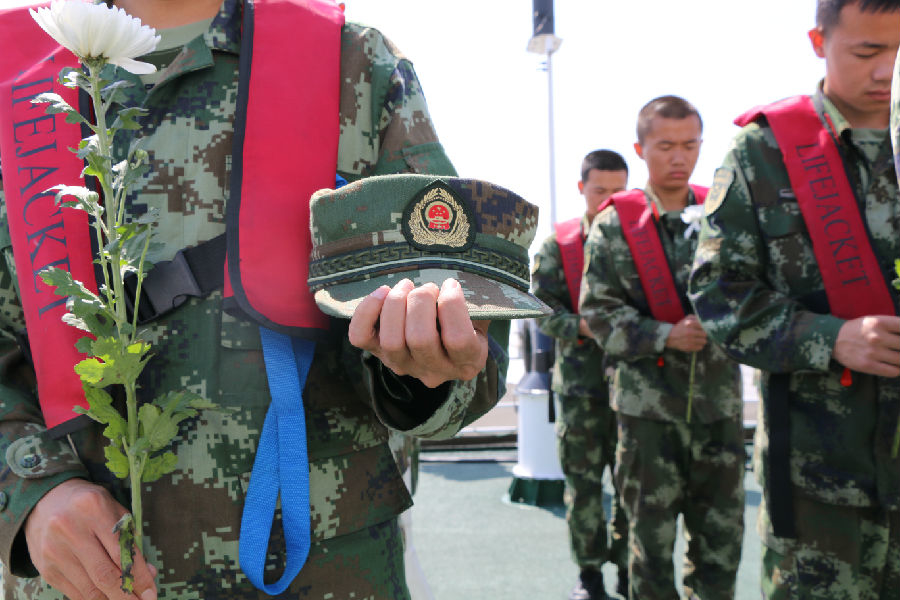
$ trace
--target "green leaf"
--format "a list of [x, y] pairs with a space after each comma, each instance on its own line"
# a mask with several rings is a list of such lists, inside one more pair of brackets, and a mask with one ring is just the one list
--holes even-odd
[[114, 81], [101, 89], [101, 98], [106, 102], [111, 104], [119, 101], [119, 98], [122, 94], [122, 90], [136, 86], [133, 82], [119, 79]]
[[[84, 187], [80, 186], [57, 185], [50, 188], [46, 191], [57, 190], [54, 201], [58, 204], [62, 203], [66, 205], [84, 210], [90, 214], [95, 214], [99, 205], [99, 194]], [[76, 200], [63, 202], [64, 197], [72, 197]]]
[[119, 111], [117, 116], [111, 127], [114, 130], [122, 129], [131, 130], [139, 130], [141, 126], [136, 119], [147, 114], [149, 110], [139, 107], [128, 107]]
[[127, 479], [129, 472], [129, 467], [128, 460], [122, 451], [118, 447], [111, 445], [107, 445], [104, 449], [104, 453], [107, 459], [106, 466], [115, 476], [121, 479]]
[[65, 122], [75, 124], [82, 124], [91, 125], [82, 115], [60, 96], [54, 93], [41, 93], [30, 101], [33, 103], [45, 103], [49, 105], [45, 109], [46, 114], [66, 114]]
[[121, 590], [131, 595], [134, 590], [133, 563], [134, 565], [135, 542], [134, 519], [131, 513], [126, 513], [116, 524], [113, 529], [113, 533], [118, 535], [120, 551], [120, 560], [122, 573], [121, 578]]
[[127, 423], [125, 419], [112, 405], [113, 399], [105, 390], [87, 386], [83, 386], [89, 405], [89, 410], [84, 413], [94, 420], [107, 426], [104, 432], [105, 436], [118, 446], [116, 440], [120, 440], [127, 434]]
[[76, 156], [80, 159], [85, 160], [92, 154], [100, 155], [99, 137], [95, 134], [81, 140], [75, 152]]
[[81, 338], [76, 342], [75, 347], [78, 351], [85, 354], [89, 354], [91, 351], [91, 346], [93, 342], [93, 337], [86, 336]]
[[895, 259], [894, 268], [895, 266], [895, 272], [898, 276], [898, 279], [896, 279], [892, 282], [894, 287], [900, 291], [900, 259]]
[[[103, 381], [106, 372], [107, 364], [101, 362], [95, 358], [88, 358], [76, 364], [74, 369], [81, 379], [83, 383], [90, 385], [96, 385]], [[104, 385], [106, 385], [118, 382], [109, 382]]]
[[41, 279], [49, 285], [54, 286], [56, 295], [68, 296], [67, 305], [68, 313], [63, 316], [63, 321], [73, 326], [98, 336], [104, 336], [110, 334], [114, 327], [114, 315], [102, 299], [84, 286], [81, 282], [75, 280], [69, 272], [55, 267], [51, 267], [40, 272]]
[[79, 87], [88, 92], [90, 84], [89, 80], [80, 68], [64, 67], [60, 72], [59, 80], [65, 87], [74, 88]]
[[141, 478], [143, 482], [152, 482], [157, 480], [164, 475], [173, 472], [177, 465], [177, 458], [175, 454], [171, 452], [165, 452], [165, 453], [149, 458], [145, 465]]
[[99, 385], [103, 387], [116, 384], [123, 384], [129, 381], [135, 381], [150, 357], [149, 353], [152, 348], [148, 342], [140, 341], [123, 348], [117, 337], [113, 335], [99, 337], [91, 344], [91, 353], [95, 358], [87, 359], [76, 365], [76, 372], [82, 377], [82, 381], [91, 385]]
[[174, 420], [172, 414], [165, 411], [161, 411], [158, 407], [152, 404], [143, 404], [139, 410], [139, 419], [141, 427], [141, 435], [147, 438], [149, 445], [152, 450], [159, 450], [166, 447], [178, 434], [178, 421]]

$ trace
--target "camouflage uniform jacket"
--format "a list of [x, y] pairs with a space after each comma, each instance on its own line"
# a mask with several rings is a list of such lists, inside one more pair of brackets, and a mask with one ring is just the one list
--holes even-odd
[[[673, 325], [653, 319], [615, 207], [610, 205], [595, 218], [586, 244], [584, 276], [581, 289], [581, 312], [610, 361], [617, 363], [613, 384], [611, 404], [616, 411], [632, 416], [671, 422], [685, 421], [687, 412], [691, 354], [664, 347]], [[707, 423], [737, 415], [742, 410], [739, 367], [713, 344], [709, 343], [697, 355], [692, 406], [692, 421]], [[675, 284], [682, 295], [686, 288], [697, 240], [696, 233], [686, 238], [684, 234], [688, 226], [680, 217], [680, 211], [664, 212], [655, 196], [649, 193], [660, 210], [659, 231], [664, 253], [672, 267]], [[688, 204], [695, 203], [692, 191]]]
[[[573, 308], [563, 266], [560, 249], [554, 232], [544, 242], [535, 257], [532, 272], [532, 285], [534, 294], [554, 310], [553, 314], [538, 320], [540, 331], [556, 339], [555, 358], [552, 377], [552, 389], [555, 393], [585, 397], [608, 397], [608, 382], [603, 371], [603, 352], [593, 339], [581, 337], [578, 332], [580, 316]], [[585, 239], [590, 228], [590, 223], [585, 216], [581, 222]]]
[[[853, 373], [854, 385], [844, 388], [839, 381], [843, 369], [830, 357], [843, 320], [810, 303], [823, 304], [824, 288], [808, 233], [773, 134], [764, 119], [744, 127], [736, 137], [708, 196], [706, 216], [690, 284], [691, 297], [709, 335], [737, 360], [763, 370], [763, 400], [768, 400], [770, 373], [790, 373], [791, 478], [796, 488], [822, 502], [858, 506], [878, 505], [900, 509], [900, 461], [890, 458], [890, 446], [900, 413], [900, 381]], [[893, 258], [900, 257], [900, 206], [889, 138], [851, 129], [849, 124], [819, 90], [843, 153], [851, 186], [855, 188], [874, 247], [885, 273], [891, 272]], [[756, 460], [760, 482], [765, 481], [768, 446], [767, 428], [763, 422], [757, 429]]]
[[[222, 313], [220, 291], [204, 299], [195, 299], [151, 324], [156, 352], [140, 383], [149, 398], [163, 390], [188, 388], [235, 412], [206, 412], [182, 425], [174, 450], [179, 460], [176, 471], [153, 483], [145, 497], [148, 559], [159, 567], [160, 598], [261, 597], [237, 568], [238, 538], [243, 501], [264, 416], [270, 403], [257, 326]], [[505, 352], [493, 342], [487, 368], [471, 382], [448, 382], [431, 393], [416, 380], [397, 377], [347, 342], [347, 321], [333, 320], [331, 337], [318, 343], [304, 393], [308, 439], [313, 537], [317, 540], [333, 538], [390, 520], [412, 504], [388, 445], [388, 426], [415, 436], [446, 438], [488, 410], [502, 393]], [[172, 63], [149, 92], [139, 82], [128, 105], [144, 104], [151, 112], [142, 122], [151, 168], [129, 200], [132, 215], [154, 208], [161, 213], [157, 239], [164, 244], [153, 260], [172, 258], [176, 251], [224, 233], [238, 64], [241, 7], [239, 0], [225, 0], [209, 31], [185, 45], [177, 56], [150, 56]], [[47, 439], [28, 370], [10, 337], [25, 326], [16, 293], [11, 249], [5, 225], [0, 243], [6, 261], [0, 261], [0, 320], [3, 332], [0, 389], [0, 458], [6, 457], [0, 479], [0, 559], [8, 569], [2, 576], [6, 598], [58, 598], [58, 594], [37, 595], [37, 584], [9, 575], [34, 576], [20, 532], [26, 516], [41, 496], [67, 478], [81, 477], [105, 484], [126, 507], [128, 497], [104, 466], [102, 429], [91, 426], [59, 442]], [[348, 23], [342, 33], [339, 174], [351, 181], [365, 176], [396, 172], [454, 172], [438, 142], [412, 65], [376, 30]], [[285, 76], [302, 85], [302, 74], [286, 72]], [[116, 139], [118, 149], [127, 148], [129, 139]], [[37, 464], [20, 459], [36, 453]]]

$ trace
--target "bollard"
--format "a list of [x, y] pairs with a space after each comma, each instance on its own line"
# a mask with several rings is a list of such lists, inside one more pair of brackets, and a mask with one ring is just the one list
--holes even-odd
[[517, 463], [513, 470], [513, 480], [509, 489], [509, 497], [512, 502], [541, 506], [562, 504], [564, 488], [564, 477], [558, 455], [550, 381], [554, 355], [554, 339], [540, 332], [534, 320], [529, 319], [522, 322], [525, 329], [525, 341], [526, 373], [516, 387], [518, 422]]

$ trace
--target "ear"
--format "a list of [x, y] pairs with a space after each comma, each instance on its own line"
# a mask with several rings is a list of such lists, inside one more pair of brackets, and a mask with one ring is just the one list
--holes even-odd
[[809, 30], [808, 35], [815, 53], [820, 58], [825, 58], [824, 47], [824, 42], [825, 36], [823, 31], [819, 27]]
[[636, 153], [639, 157], [639, 158], [644, 159], [642, 146], [640, 142], [635, 142], [633, 146]]
[[585, 186], [584, 182], [579, 180], [578, 183], [578, 185], [579, 193], [584, 194], [584, 186]]

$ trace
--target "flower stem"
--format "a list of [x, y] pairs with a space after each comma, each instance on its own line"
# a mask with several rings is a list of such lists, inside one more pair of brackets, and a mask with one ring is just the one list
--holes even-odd
[[[123, 216], [119, 204], [125, 201], [116, 194], [110, 180], [112, 161], [112, 141], [106, 121], [106, 108], [101, 97], [101, 80], [99, 75], [104, 63], [88, 65], [91, 97], [97, 122], [95, 131], [99, 152], [103, 162], [102, 174], [98, 177], [102, 190], [102, 197], [105, 204], [105, 231], [108, 244], [115, 248], [119, 238], [119, 228]], [[134, 516], [135, 547], [142, 552], [142, 522], [141, 479], [145, 454], [136, 454], [133, 449], [138, 439], [138, 426], [136, 382], [130, 381], [125, 384], [127, 416], [127, 439], [124, 445], [129, 466], [132, 512]], [[104, 245], [100, 245], [100, 257], [106, 289], [106, 297], [114, 316], [122, 353], [126, 354], [130, 336], [124, 336], [123, 327], [128, 324], [120, 253], [112, 253], [107, 260]]]
[[692, 403], [694, 392], [694, 386], [697, 352], [693, 352], [691, 356], [691, 361], [689, 381], [689, 392], [686, 419], [687, 424], [691, 423]]
[[141, 482], [144, 460], [144, 452], [139, 456], [135, 453], [133, 446], [138, 436], [138, 423], [136, 389], [136, 382], [130, 381], [125, 385], [127, 414], [128, 434], [129, 443], [126, 449], [129, 466], [129, 473], [131, 488], [131, 507], [134, 520], [134, 535], [135, 547], [142, 551], [143, 532], [142, 528], [143, 522], [142, 517]]

